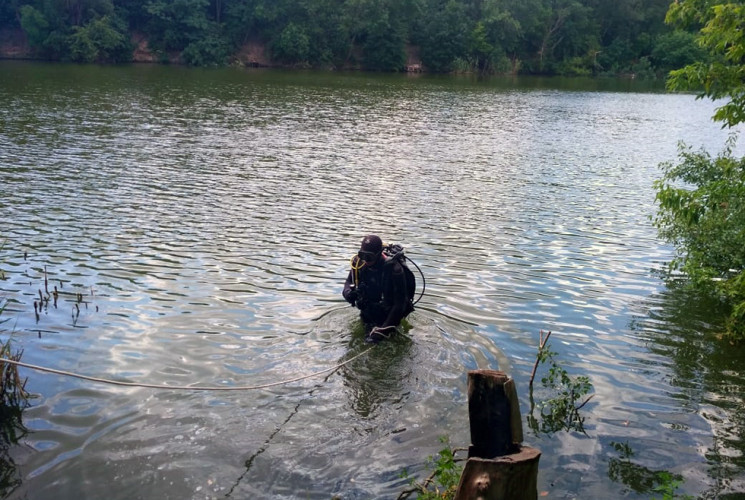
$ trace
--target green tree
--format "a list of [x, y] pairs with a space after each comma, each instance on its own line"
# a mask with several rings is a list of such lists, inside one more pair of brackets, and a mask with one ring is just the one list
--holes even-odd
[[589, 20], [587, 8], [580, 2], [576, 0], [552, 0], [545, 3], [539, 11], [542, 25], [539, 47], [537, 52], [538, 64], [536, 69], [540, 72], [551, 72], [555, 62], [586, 54], [594, 42], [593, 33], [594, 27]]
[[192, 66], [222, 66], [226, 64], [229, 59], [232, 47], [224, 36], [221, 35], [221, 31], [216, 23], [210, 23], [212, 27], [206, 34], [187, 45], [182, 54], [185, 63]]
[[521, 57], [522, 37], [522, 25], [506, 7], [501, 0], [486, 0], [483, 6], [482, 15], [482, 22], [484, 26], [487, 42], [493, 47], [492, 58], [499, 71], [503, 61], [509, 60], [510, 70], [513, 74], [518, 72]]
[[225, 23], [227, 31], [234, 43], [241, 45], [250, 40], [259, 38], [268, 39], [278, 34], [283, 26], [281, 22], [284, 17], [281, 4], [273, 0], [246, 0], [242, 1], [233, 1], [225, 6]]
[[19, 8], [19, 0], [6, 0], [0, 3], [0, 29], [5, 28], [12, 28], [17, 26], [17, 18], [16, 13]]
[[430, 13], [429, 22], [423, 34], [421, 44], [421, 53], [423, 64], [433, 71], [440, 72], [451, 71], [456, 58], [465, 56], [467, 48], [469, 28], [463, 4], [453, 0], [449, 0], [444, 3], [440, 0], [434, 0], [429, 6]]
[[124, 20], [127, 24], [129, 31], [140, 32], [145, 30], [147, 24], [148, 16], [145, 6], [146, 4], [141, 1], [143, 0], [116, 0], [115, 9], [117, 16]]
[[486, 28], [484, 22], [478, 22], [470, 34], [468, 44], [469, 58], [473, 66], [481, 72], [487, 72], [491, 70], [494, 64], [494, 55], [495, 49], [488, 39]]
[[[713, 159], [705, 152], [694, 152], [682, 145], [679, 155], [681, 162], [663, 164], [663, 178], [656, 182], [659, 211], [655, 221], [661, 236], [677, 246], [678, 256], [672, 264], [686, 273], [694, 287], [716, 294], [732, 308], [726, 329], [734, 338], [745, 339], [745, 198], [745, 159], [733, 157], [733, 138], [722, 153]], [[745, 6], [738, 3], [713, 3], [707, 0], [680, 0], [670, 6], [666, 21], [681, 28], [698, 26], [697, 42], [708, 52], [710, 61], [697, 61], [681, 69], [672, 71], [667, 85], [674, 90], [698, 89], [700, 98], [725, 99], [726, 103], [717, 109], [714, 119], [730, 127], [745, 121], [745, 85], [742, 76], [745, 71], [745, 35], [741, 32], [745, 21]]]
[[365, 69], [377, 71], [400, 71], [405, 63], [406, 28], [412, 9], [416, 9], [416, 3], [411, 0], [345, 0], [343, 8], [343, 21], [344, 31], [348, 37], [348, 44], [349, 50], [345, 58], [348, 63], [361, 63]]
[[697, 61], [707, 61], [708, 57], [705, 51], [697, 44], [695, 35], [686, 31], [677, 30], [672, 32], [663, 34], [658, 37], [651, 52], [651, 57], [654, 64], [660, 70], [669, 71], [681, 68]]
[[73, 61], [82, 62], [122, 62], [130, 59], [132, 50], [123, 21], [106, 16], [93, 20], [82, 27], [75, 27], [73, 33], [70, 37], [70, 56]]
[[316, 0], [305, 4], [305, 30], [309, 38], [309, 62], [334, 67], [343, 64], [349, 53], [351, 47], [350, 34], [344, 21], [343, 0]]
[[370, 26], [363, 47], [363, 63], [365, 68], [376, 71], [398, 71], [402, 70], [405, 63], [404, 40], [401, 30], [394, 22], [393, 26], [386, 18], [382, 18]]
[[730, 127], [745, 121], [745, 57], [745, 5], [738, 3], [722, 3], [712, 6], [710, 1], [700, 0], [683, 0], [672, 4], [666, 18], [667, 22], [684, 28], [693, 25], [703, 25], [697, 36], [698, 43], [711, 55], [711, 60], [698, 61], [670, 73], [669, 88], [676, 90], [700, 90], [699, 97], [708, 97], [714, 100], [728, 99], [727, 103], [720, 107], [713, 118]]
[[37, 49], [42, 48], [51, 31], [50, 24], [42, 12], [30, 5], [23, 5], [20, 9], [20, 24], [25, 33], [31, 47]]
[[146, 10], [149, 15], [148, 33], [154, 46], [167, 51], [185, 49], [191, 42], [195, 42], [209, 33], [210, 25], [206, 15], [210, 0], [152, 0], [146, 4]]
[[[157, 53], [180, 52], [185, 62], [198, 65], [225, 64], [237, 48], [249, 42], [267, 45], [277, 61], [287, 64], [299, 63], [335, 67], [345, 65], [380, 70], [398, 70], [404, 65], [407, 48], [417, 49], [426, 68], [445, 73], [456, 68], [490, 72], [498, 71], [587, 74], [591, 72], [618, 73], [643, 68], [646, 73], [687, 59], [692, 53], [690, 43], [678, 35], [661, 37], [671, 30], [662, 23], [669, 0], [444, 0], [0, 0], [0, 27], [22, 27], [37, 54], [45, 58], [108, 62], [127, 59], [105, 53], [94, 35], [109, 38], [102, 30], [107, 27], [130, 38], [143, 35]], [[121, 30], [116, 19], [123, 20], [125, 28]]]
[[591, 10], [596, 23], [599, 46], [593, 57], [596, 63], [595, 70], [607, 74], [627, 73], [642, 57], [649, 56], [652, 50], [654, 40], [660, 35], [669, 31], [663, 21], [671, 0], [617, 0], [610, 2], [606, 0], [586, 0], [582, 2]]
[[426, 10], [426, 0], [397, 0], [393, 5], [392, 14], [396, 20], [400, 21], [402, 31], [405, 33], [408, 43], [419, 45], [420, 41], [420, 35], [428, 21]]
[[90, 21], [104, 16], [108, 16], [114, 14], [114, 5], [112, 0], [64, 0], [64, 3], [58, 0], [67, 17], [67, 22], [72, 26], [82, 26]]
[[606, 73], [615, 74], [629, 71], [632, 64], [637, 55], [634, 49], [632, 40], [627, 38], [617, 37], [601, 49], [597, 56], [598, 69]]
[[539, 71], [540, 65], [540, 54], [545, 53], [542, 42], [546, 40], [548, 19], [552, 15], [550, 0], [502, 0], [500, 8], [504, 9], [505, 14], [501, 15], [501, 25], [505, 27], [503, 46], [513, 63], [513, 67], [517, 67], [518, 60], [527, 71]]
[[64, 22], [65, 17], [59, 5], [54, 2], [39, 2], [36, 6], [29, 4], [21, 6], [19, 12], [21, 26], [27, 37], [30, 46], [40, 56], [51, 59], [61, 59], [68, 54], [68, 37], [71, 27]]
[[291, 21], [282, 31], [279, 36], [274, 42], [272, 46], [272, 54], [280, 61], [288, 63], [298, 63], [307, 62], [310, 51], [310, 40], [304, 28]]

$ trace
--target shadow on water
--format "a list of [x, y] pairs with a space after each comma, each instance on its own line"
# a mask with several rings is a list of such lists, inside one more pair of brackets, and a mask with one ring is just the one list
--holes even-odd
[[[691, 290], [682, 283], [669, 281], [664, 292], [650, 298], [646, 313], [634, 319], [629, 326], [647, 343], [647, 349], [661, 358], [671, 372], [669, 385], [673, 392], [672, 397], [678, 401], [682, 411], [695, 413], [711, 431], [710, 441], [700, 450], [709, 468], [709, 489], [699, 495], [703, 498], [743, 498], [742, 492], [745, 488], [745, 370], [745, 348], [722, 337], [724, 309], [719, 301]], [[693, 432], [690, 428], [682, 427], [680, 431]]]
[[408, 355], [411, 351], [413, 341], [407, 333], [410, 328], [406, 322], [392, 338], [374, 345], [365, 342], [365, 327], [358, 319], [351, 326], [351, 333], [348, 358], [374, 346], [369, 353], [351, 366], [346, 365], [340, 370], [349, 399], [349, 403], [354, 412], [364, 418], [372, 418], [382, 404], [400, 404], [405, 398], [404, 380], [407, 380], [412, 370]]
[[313, 397], [314, 393], [324, 385], [335, 372], [335, 370], [323, 378], [321, 382], [313, 386], [301, 400], [297, 402], [293, 409], [288, 415], [275, 429], [267, 438], [261, 446], [244, 462], [245, 470], [236, 480], [235, 482], [225, 495], [225, 498], [230, 498], [243, 481], [250, 473], [256, 459], [266, 451], [274, 439], [282, 430], [299, 412], [303, 403]]
[[375, 418], [377, 410], [386, 406], [400, 404], [406, 396], [404, 386], [405, 376], [411, 372], [409, 356], [413, 342], [408, 335], [411, 326], [406, 322], [391, 339], [375, 344], [365, 342], [365, 325], [359, 320], [355, 320], [349, 326], [350, 333], [347, 350], [339, 362], [342, 366], [328, 373], [302, 396], [297, 401], [284, 419], [279, 422], [263, 443], [244, 462], [245, 469], [224, 496], [228, 498], [243, 495], [242, 486], [254, 471], [258, 458], [267, 451], [273, 443], [302, 411], [304, 407], [324, 389], [335, 375], [341, 375], [343, 387], [348, 396], [348, 404], [351, 410], [362, 418], [369, 420]]

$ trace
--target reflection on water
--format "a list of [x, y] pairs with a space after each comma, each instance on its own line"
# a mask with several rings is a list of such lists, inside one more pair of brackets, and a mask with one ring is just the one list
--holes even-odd
[[[40, 396], [24, 419], [30, 431], [17, 467], [23, 482], [10, 498], [319, 498], [389, 498], [405, 487], [400, 470], [416, 474], [446, 434], [455, 446], [467, 445], [466, 371], [477, 368], [502, 369], [514, 378], [527, 415], [527, 385], [539, 330], [551, 330], [554, 349], [570, 375], [588, 375], [596, 393], [582, 433], [562, 433], [528, 443], [542, 451], [539, 489], [557, 497], [600, 498], [630, 496], [608, 478], [606, 450], [609, 442], [629, 442], [640, 465], [684, 476], [684, 491], [729, 493], [742, 489], [739, 357], [724, 346], [708, 346], [709, 312], [676, 314], [677, 302], [655, 273], [672, 255], [650, 225], [658, 163], [675, 158], [678, 139], [718, 151], [727, 135], [709, 120], [714, 104], [610, 82], [480, 80], [402, 75], [327, 74], [145, 66], [107, 68], [0, 62], [0, 214], [3, 238], [1, 291], [26, 362], [107, 378], [173, 385], [260, 385], [328, 369], [361, 352], [357, 315], [339, 293], [361, 235], [375, 232], [403, 245], [427, 276], [427, 293], [409, 318], [408, 332], [333, 373], [265, 390], [242, 393], [206, 393], [103, 387], [47, 374], [29, 373], [29, 389]], [[60, 298], [34, 313], [46, 269], [49, 286], [58, 286]]]
[[[404, 327], [401, 327], [402, 332], [393, 335], [389, 341], [383, 342], [358, 362], [350, 366], [345, 365], [341, 370], [351, 407], [363, 419], [374, 419], [378, 410], [383, 406], [391, 410], [400, 409], [406, 401], [407, 383], [413, 371], [409, 361], [413, 342], [406, 332]], [[353, 327], [350, 344], [350, 354], [362, 349], [369, 349], [372, 347], [364, 341], [365, 335], [364, 326], [360, 321]]]
[[9, 406], [4, 403], [0, 405], [0, 496], [4, 498], [8, 496], [20, 486], [22, 481], [14, 455], [12, 448], [22, 443], [23, 438], [27, 436], [28, 432], [23, 423], [22, 414], [23, 407], [15, 406]]
[[[633, 462], [634, 450], [625, 443], [610, 443], [619, 456], [608, 459], [608, 475], [611, 480], [621, 484], [637, 493], [648, 495], [663, 494], [663, 498], [682, 498], [675, 496], [676, 490], [681, 486], [683, 479], [681, 475], [674, 475], [667, 471], [654, 471]], [[623, 491], [624, 495], [629, 491]]]
[[315, 392], [323, 387], [323, 383], [327, 382], [331, 374], [323, 378], [321, 382], [313, 387], [308, 393], [307, 398], [300, 400], [284, 421], [269, 435], [263, 445], [250, 456], [245, 462], [245, 470], [237, 479], [224, 496], [229, 498], [232, 497], [234, 492], [239, 489], [241, 483], [250, 473], [255, 460], [263, 453], [264, 453], [271, 444], [274, 439], [300, 410], [302, 403], [306, 400], [312, 397]]
[[[649, 350], [664, 360], [669, 369], [666, 381], [673, 396], [681, 401], [683, 412], [696, 415], [699, 422], [693, 424], [677, 415], [664, 417], [660, 424], [680, 433], [701, 434], [699, 447], [708, 466], [707, 473], [712, 479], [711, 485], [700, 495], [705, 498], [729, 498], [732, 492], [743, 492], [745, 488], [742, 472], [745, 468], [745, 420], [743, 416], [745, 396], [745, 372], [745, 353], [729, 342], [717, 338], [724, 328], [718, 321], [725, 317], [722, 304], [678, 283], [672, 282], [656, 299], [645, 317], [636, 318], [631, 326], [647, 339]], [[667, 325], [663, 331], [659, 325]]]

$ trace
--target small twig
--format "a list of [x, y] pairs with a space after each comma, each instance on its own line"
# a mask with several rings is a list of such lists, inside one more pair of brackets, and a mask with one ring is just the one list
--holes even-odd
[[400, 493], [396, 500], [404, 500], [408, 498], [411, 494], [416, 492], [419, 491], [419, 487], [414, 487], [403, 491]]
[[541, 359], [541, 355], [549, 338], [551, 334], [549, 330], [544, 339], [543, 330], [540, 330], [540, 337], [538, 353], [532, 371], [529, 382], [529, 387], [532, 388], [534, 380], [538, 365]]
[[594, 396], [596, 394], [592, 394], [581, 404], [578, 406], [576, 408], [577, 411], [584, 407]]
[[422, 484], [415, 482], [413, 487], [406, 490], [402, 491], [397, 500], [402, 500], [407, 498], [413, 493], [418, 491], [422, 493], [425, 493], [429, 485], [434, 479], [437, 473], [436, 469], [431, 474]]

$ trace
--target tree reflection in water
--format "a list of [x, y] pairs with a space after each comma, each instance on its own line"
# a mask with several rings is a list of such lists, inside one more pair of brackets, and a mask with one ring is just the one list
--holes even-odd
[[22, 413], [23, 409], [19, 407], [10, 407], [3, 404], [0, 407], [0, 454], [0, 498], [6, 498], [21, 485], [21, 480], [20, 476], [17, 472], [17, 467], [10, 453], [11, 447], [18, 444], [19, 440], [26, 436], [28, 432], [22, 422]]
[[643, 494], [648, 493], [662, 493], [664, 498], [693, 498], [688, 496], [676, 496], [675, 491], [683, 482], [683, 477], [666, 471], [654, 471], [630, 461], [634, 454], [628, 443], [622, 443], [610, 442], [611, 446], [619, 453], [619, 457], [609, 459], [608, 474], [612, 481], [622, 483], [635, 492]]
[[[377, 344], [370, 354], [361, 358], [352, 368], [345, 366], [341, 368], [351, 407], [360, 417], [369, 418], [374, 416], [377, 409], [385, 402], [400, 402], [405, 396], [404, 383], [412, 369], [408, 354], [411, 350], [413, 340], [407, 335], [410, 325], [404, 320], [397, 333], [389, 339]], [[349, 358], [370, 347], [364, 340], [365, 336], [364, 325], [357, 320], [351, 333]]]
[[630, 326], [647, 344], [650, 352], [671, 360], [669, 368], [672, 372], [669, 383], [682, 407], [693, 409], [699, 417], [704, 419], [712, 432], [711, 444], [703, 453], [709, 468], [708, 475], [712, 481], [712, 486], [701, 494], [702, 498], [726, 498], [730, 493], [739, 499], [745, 482], [743, 475], [745, 467], [745, 350], [742, 345], [734, 344], [722, 337], [724, 312], [722, 304], [715, 298], [703, 295], [687, 287], [684, 282], [668, 279], [666, 290], [649, 298], [643, 315], [634, 319]]

